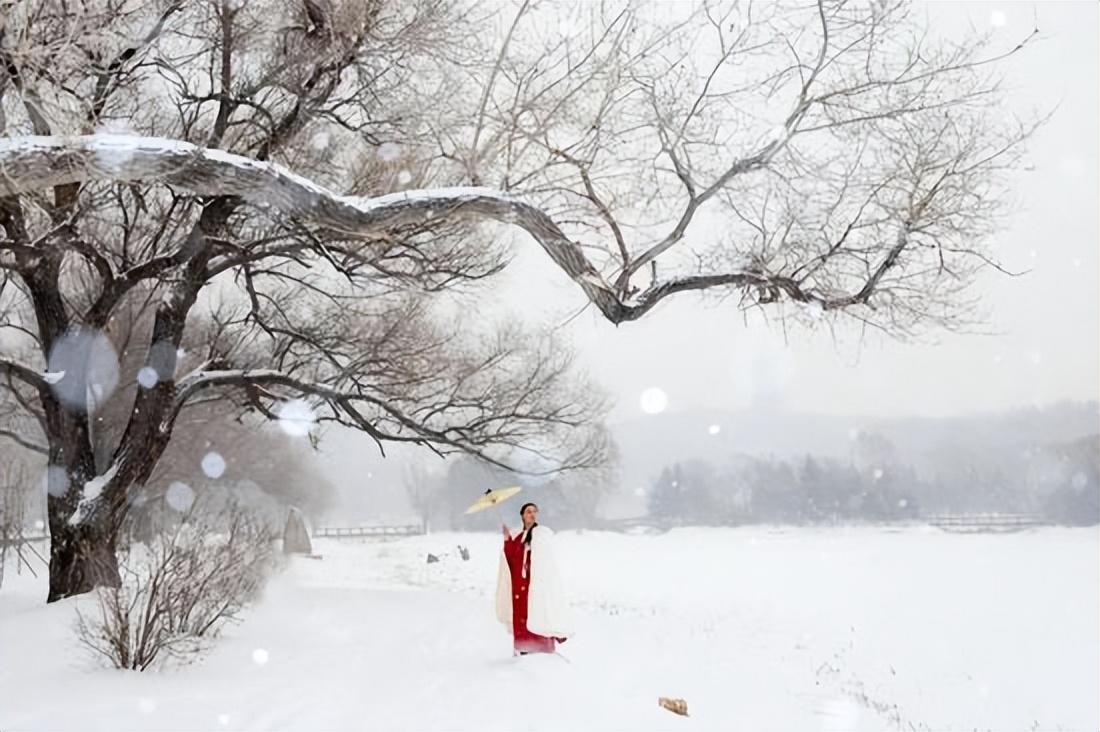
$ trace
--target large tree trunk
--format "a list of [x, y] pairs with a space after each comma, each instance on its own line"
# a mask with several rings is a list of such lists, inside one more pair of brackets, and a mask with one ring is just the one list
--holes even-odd
[[86, 593], [98, 586], [120, 586], [120, 574], [116, 555], [118, 523], [109, 520], [109, 513], [105, 511], [98, 516], [78, 522], [73, 521], [87, 482], [97, 474], [91, 448], [87, 438], [87, 421], [84, 416], [67, 414], [53, 405], [46, 423], [59, 435], [50, 442], [50, 467], [47, 471], [47, 499], [48, 521], [51, 535], [48, 602]]
[[49, 572], [49, 591], [47, 603], [92, 591], [97, 586], [119, 587], [121, 582], [116, 552], [116, 538], [113, 532], [97, 523], [69, 525], [67, 511], [55, 507], [55, 501], [51, 498], [50, 509], [51, 550]]

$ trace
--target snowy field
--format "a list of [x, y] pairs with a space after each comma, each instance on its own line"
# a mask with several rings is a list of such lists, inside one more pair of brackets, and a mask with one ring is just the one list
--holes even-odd
[[[438, 535], [384, 542], [316, 542], [323, 560], [297, 559], [277, 578], [243, 625], [230, 628], [211, 653], [192, 665], [143, 674], [102, 670], [72, 638], [75, 600], [43, 607], [44, 583], [10, 573], [0, 594], [0, 729], [205, 730], [453, 729], [778, 730], [1098, 730], [1098, 717], [1098, 537], [1096, 529], [1048, 529], [1013, 535], [949, 535], [934, 529], [689, 529], [658, 536], [560, 533], [580, 630], [558, 656], [511, 658], [509, 637], [491, 616], [490, 597], [496, 573], [498, 536]], [[659, 695], [686, 698], [691, 716], [680, 718], [656, 706]], [[463, 563], [454, 547], [469, 545], [472, 560]], [[428, 551], [447, 554], [439, 564], [424, 563]]]

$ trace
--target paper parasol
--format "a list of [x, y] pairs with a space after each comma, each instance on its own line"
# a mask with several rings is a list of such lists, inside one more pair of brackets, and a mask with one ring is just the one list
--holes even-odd
[[520, 492], [521, 486], [514, 486], [492, 490], [488, 490], [464, 512], [470, 514], [482, 511], [496, 505]]

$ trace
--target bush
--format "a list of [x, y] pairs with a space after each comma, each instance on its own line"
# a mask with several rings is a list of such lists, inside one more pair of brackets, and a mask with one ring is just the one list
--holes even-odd
[[95, 592], [96, 612], [89, 617], [78, 609], [77, 632], [80, 642], [115, 668], [143, 671], [168, 658], [182, 659], [202, 651], [228, 622], [239, 622], [241, 609], [259, 594], [275, 563], [275, 532], [238, 505], [233, 507], [217, 532], [212, 522], [193, 513], [173, 531], [153, 538], [148, 544], [134, 544], [119, 557], [123, 584], [117, 588], [101, 588]]

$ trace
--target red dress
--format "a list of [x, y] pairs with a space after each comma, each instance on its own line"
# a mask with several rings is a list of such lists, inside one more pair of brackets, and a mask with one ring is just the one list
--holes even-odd
[[510, 573], [512, 592], [512, 608], [514, 648], [517, 653], [555, 653], [555, 639], [535, 634], [527, 630], [528, 601], [529, 585], [531, 579], [530, 564], [530, 553], [525, 551], [522, 532], [515, 537], [504, 542], [504, 550]]

